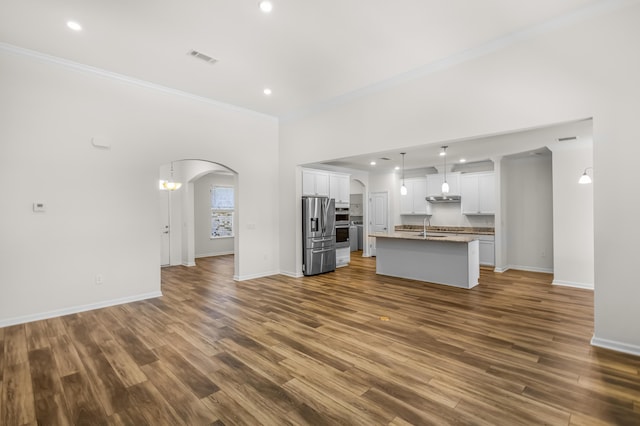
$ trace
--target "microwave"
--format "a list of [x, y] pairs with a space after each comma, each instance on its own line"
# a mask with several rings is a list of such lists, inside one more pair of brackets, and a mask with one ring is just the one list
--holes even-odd
[[337, 208], [339, 207], [335, 208], [335, 220], [336, 226], [343, 225], [349, 225], [350, 216], [349, 212], [349, 208]]

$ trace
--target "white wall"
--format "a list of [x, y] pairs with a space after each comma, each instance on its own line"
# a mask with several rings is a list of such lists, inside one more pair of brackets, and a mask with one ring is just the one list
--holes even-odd
[[211, 230], [211, 191], [214, 186], [234, 186], [234, 176], [217, 173], [211, 173], [198, 178], [194, 183], [194, 204], [195, 236], [195, 258], [201, 257], [214, 256], [233, 253], [234, 249], [234, 237], [216, 238], [210, 238]]
[[[12, 183], [4, 188], [0, 229], [0, 326], [83, 309], [158, 295], [160, 290], [160, 233], [158, 176], [159, 166], [176, 159], [195, 158], [216, 161], [231, 167], [239, 173], [238, 193], [242, 212], [239, 218], [239, 279], [270, 274], [278, 270], [278, 220], [277, 183], [278, 122], [273, 118], [189, 97], [156, 90], [135, 83], [97, 75], [73, 66], [0, 49], [0, 94], [0, 180]], [[92, 147], [90, 139], [101, 134], [112, 144], [109, 150]], [[46, 202], [47, 213], [33, 213], [31, 206], [36, 201]], [[104, 275], [104, 285], [95, 285], [95, 275]]]
[[[554, 241], [553, 245], [554, 265], [554, 284], [565, 285], [586, 288], [593, 288], [594, 282], [594, 249], [593, 184], [585, 185], [579, 184], [578, 180], [585, 168], [593, 166], [592, 140], [555, 145], [551, 147], [553, 154], [552, 158], [553, 166], [553, 202], [554, 206], [553, 221], [563, 225], [554, 227]], [[593, 176], [591, 169], [588, 173]]]
[[[293, 208], [300, 194], [296, 165], [425, 144], [437, 146], [443, 142], [526, 129], [594, 117], [594, 166], [597, 172], [594, 181], [595, 273], [595, 343], [640, 353], [640, 288], [635, 267], [635, 253], [620, 242], [621, 234], [628, 241], [635, 241], [640, 235], [635, 212], [639, 209], [640, 200], [632, 197], [622, 209], [618, 198], [622, 195], [635, 193], [635, 163], [640, 154], [640, 130], [637, 125], [637, 113], [640, 109], [640, 57], [637, 53], [637, 42], [640, 38], [640, 6], [637, 1], [603, 2], [598, 14], [587, 14], [530, 32], [515, 41], [511, 39], [498, 50], [476, 51], [477, 55], [455, 65], [443, 63], [436, 71], [412, 74], [406, 80], [366, 91], [366, 95], [333, 102], [331, 106], [283, 123], [280, 130], [281, 270], [295, 270], [300, 261], [297, 209]], [[312, 145], [323, 146], [322, 152], [307, 150]]]
[[553, 195], [551, 155], [538, 156], [534, 155], [526, 157], [502, 160], [502, 170], [506, 177], [506, 184], [502, 189], [507, 225], [502, 229], [506, 234], [507, 268], [553, 273]]

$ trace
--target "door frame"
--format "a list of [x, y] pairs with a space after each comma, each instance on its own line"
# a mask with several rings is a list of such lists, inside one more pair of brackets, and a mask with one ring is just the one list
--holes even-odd
[[[377, 195], [383, 195], [386, 201], [386, 209], [385, 215], [386, 229], [388, 233], [389, 229], [389, 218], [390, 214], [389, 197], [389, 191], [376, 191], [368, 193], [368, 216], [367, 221], [370, 232], [375, 232], [373, 229], [373, 221], [375, 213], [375, 209], [373, 207], [373, 198]], [[374, 236], [368, 239], [369, 256], [376, 256], [376, 240]]]

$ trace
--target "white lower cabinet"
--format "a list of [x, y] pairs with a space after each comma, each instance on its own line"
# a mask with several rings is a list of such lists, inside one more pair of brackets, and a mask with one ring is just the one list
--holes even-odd
[[479, 242], [479, 261], [480, 265], [493, 266], [495, 265], [495, 237], [492, 235], [477, 235]]
[[342, 248], [337, 248], [336, 251], [336, 266], [339, 267], [348, 265], [350, 261], [350, 247], [346, 247]]

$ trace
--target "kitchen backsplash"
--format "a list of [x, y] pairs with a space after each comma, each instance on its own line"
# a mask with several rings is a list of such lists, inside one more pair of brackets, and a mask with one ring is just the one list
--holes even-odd
[[[495, 216], [491, 215], [473, 216], [469, 216], [461, 214], [461, 207], [459, 203], [443, 204], [432, 204], [432, 214], [430, 220], [431, 226], [450, 226], [473, 227], [495, 227]], [[422, 225], [424, 216], [417, 216], [401, 215], [401, 224], [406, 225]]]

